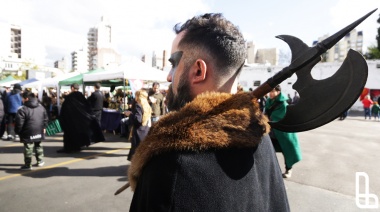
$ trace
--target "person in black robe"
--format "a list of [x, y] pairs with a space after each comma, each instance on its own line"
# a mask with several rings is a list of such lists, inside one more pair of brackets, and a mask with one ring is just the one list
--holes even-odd
[[60, 123], [61, 127], [64, 132], [63, 138], [64, 148], [56, 151], [59, 153], [67, 153], [76, 152], [80, 151], [83, 146], [88, 146], [92, 143], [100, 142], [105, 140], [104, 136], [102, 132], [99, 124], [96, 118], [93, 113], [89, 104], [82, 93], [78, 92], [79, 85], [75, 83], [71, 85], [71, 93], [65, 97], [65, 99], [62, 105], [61, 112], [59, 118]]

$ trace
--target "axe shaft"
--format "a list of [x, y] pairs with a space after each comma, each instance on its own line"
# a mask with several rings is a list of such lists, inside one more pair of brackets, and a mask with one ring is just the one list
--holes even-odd
[[287, 67], [286, 67], [272, 77], [268, 79], [265, 83], [261, 85], [254, 90], [252, 92], [253, 96], [254, 96], [258, 99], [264, 96], [271, 91], [279, 84], [291, 76], [294, 72], [292, 71]]
[[263, 84], [258, 87], [253, 91], [252, 92], [253, 96], [254, 96], [258, 99], [264, 96], [272, 90], [274, 89], [267, 83], [265, 83]]
[[130, 183], [129, 182], [127, 183], [116, 191], [114, 195], [118, 195], [119, 194], [129, 187], [130, 187]]

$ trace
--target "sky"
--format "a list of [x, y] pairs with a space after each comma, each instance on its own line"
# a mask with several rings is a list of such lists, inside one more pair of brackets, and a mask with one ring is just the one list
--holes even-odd
[[[316, 1], [300, 0], [286, 0], [248, 1], [240, 0], [228, 1], [206, 0], [141, 0], [137, 1], [117, 0], [0, 0], [0, 23], [14, 24], [20, 26], [31, 37], [23, 40], [36, 48], [36, 53], [44, 59], [44, 65], [53, 66], [54, 62], [85, 46], [88, 30], [98, 24], [104, 15], [111, 23], [114, 48], [122, 55], [128, 57], [134, 56], [139, 58], [144, 54], [150, 54], [154, 51], [170, 50], [172, 41], [175, 35], [172, 29], [176, 23], [182, 23], [195, 15], [211, 12], [216, 13], [221, 13], [239, 27], [247, 41], [252, 41], [260, 48], [278, 48], [285, 51], [289, 51], [287, 45], [282, 41], [274, 37], [278, 35], [286, 34], [298, 37], [310, 46], [313, 41], [326, 34], [331, 35], [376, 8], [380, 7], [380, 0], [320, 0]], [[369, 45], [376, 45], [376, 38], [377, 30], [380, 26], [376, 21], [379, 17], [379, 11], [377, 11], [357, 27], [357, 31], [363, 31], [364, 41], [364, 53]]]

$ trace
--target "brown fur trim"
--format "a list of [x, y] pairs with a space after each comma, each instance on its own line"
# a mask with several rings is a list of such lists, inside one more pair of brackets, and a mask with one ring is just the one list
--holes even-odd
[[145, 164], [154, 156], [165, 152], [186, 150], [189, 151], [203, 151], [209, 149], [217, 149], [233, 147], [255, 147], [259, 142], [264, 133], [268, 133], [270, 128], [268, 123], [268, 119], [260, 111], [256, 100], [250, 93], [241, 93], [233, 95], [225, 93], [208, 92], [197, 96], [192, 102], [186, 105], [179, 111], [169, 113], [152, 126], [145, 140], [141, 142], [132, 159], [131, 165], [128, 171], [128, 177], [133, 191], [136, 187], [137, 181]]

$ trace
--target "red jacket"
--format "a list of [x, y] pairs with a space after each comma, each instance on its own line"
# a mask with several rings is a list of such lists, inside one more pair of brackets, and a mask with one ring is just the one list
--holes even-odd
[[373, 103], [373, 101], [369, 99], [363, 99], [362, 101], [364, 108], [370, 108]]

